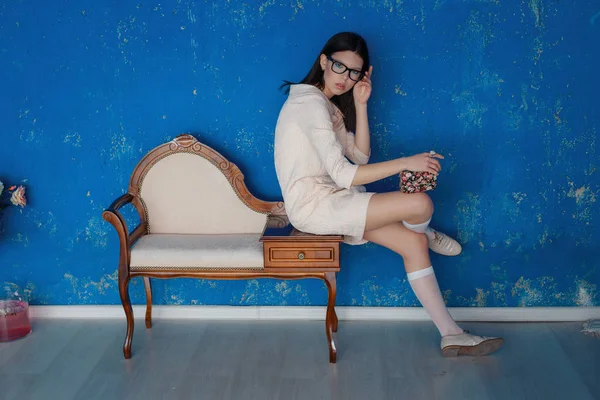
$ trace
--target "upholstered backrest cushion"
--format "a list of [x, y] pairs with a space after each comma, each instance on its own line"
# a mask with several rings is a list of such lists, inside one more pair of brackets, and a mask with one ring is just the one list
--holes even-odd
[[141, 182], [140, 191], [141, 198], [145, 205], [147, 213], [149, 232], [161, 234], [207, 234], [252, 233], [261, 232], [266, 223], [267, 215], [252, 210], [241, 201], [226, 177], [216, 166], [202, 156], [191, 153], [175, 153], [159, 160], [153, 165]]

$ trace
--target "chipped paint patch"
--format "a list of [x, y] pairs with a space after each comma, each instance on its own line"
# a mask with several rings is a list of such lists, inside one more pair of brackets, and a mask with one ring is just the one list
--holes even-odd
[[94, 287], [98, 293], [98, 294], [105, 295], [107, 290], [111, 290], [118, 289], [118, 271], [116, 271], [111, 274], [104, 274], [98, 282], [90, 280], [84, 283], [84, 288], [90, 287]]
[[259, 282], [255, 279], [253, 280], [249, 280], [246, 284], [245, 290], [243, 293], [239, 302], [241, 304], [255, 304], [257, 294], [259, 287]]
[[508, 216], [513, 223], [517, 221], [522, 218], [521, 211], [521, 203], [527, 200], [527, 193], [517, 192], [511, 193], [513, 194], [508, 193], [504, 195], [496, 201], [502, 205], [502, 210], [503, 214]]
[[384, 0], [381, 4], [383, 7], [391, 13], [395, 12], [399, 14], [403, 12], [403, 8], [404, 0]]
[[263, 18], [265, 17], [266, 10], [270, 7], [276, 4], [275, 0], [267, 0], [260, 4], [258, 8], [258, 12], [260, 17]]
[[97, 297], [118, 292], [118, 270], [113, 273], [104, 275], [97, 281], [87, 278], [79, 278], [70, 273], [66, 273], [62, 276], [69, 284], [76, 301], [71, 301], [70, 304], [86, 303], [91, 299], [96, 299]]
[[92, 242], [94, 246], [99, 247], [106, 248], [108, 240], [107, 224], [100, 217], [94, 216], [88, 222], [88, 224], [84, 230], [85, 234], [85, 240]]
[[544, 229], [543, 233], [540, 235], [538, 241], [540, 245], [542, 247], [548, 243], [552, 243], [552, 239], [550, 238], [549, 240], [549, 230], [547, 226]]
[[309, 293], [304, 286], [299, 283], [297, 285], [296, 283], [294, 290], [295, 290], [295, 294], [297, 298], [300, 305], [310, 305], [311, 303], [311, 297]]
[[396, 85], [394, 91], [396, 95], [405, 96], [408, 94], [399, 86], [401, 85]]
[[193, 12], [191, 8], [189, 10], [188, 8], [187, 15], [188, 19], [191, 23], [195, 24], [197, 21], [196, 15]]
[[260, 156], [260, 153], [257, 147], [256, 135], [246, 131], [245, 128], [241, 128], [236, 137], [236, 146], [240, 153], [247, 155], [256, 156]]
[[543, 11], [543, 7], [542, 0], [529, 0], [528, 3], [530, 9], [535, 19], [535, 27], [539, 28], [543, 27], [542, 15]]
[[513, 198], [515, 201], [518, 206], [527, 196], [527, 194], [525, 193], [519, 192], [516, 192], [512, 193]]
[[285, 281], [281, 281], [283, 282], [276, 283], [275, 286], [276, 292], [282, 296], [284, 298], [290, 293], [292, 292], [292, 288], [287, 285], [289, 284]]
[[[260, 280], [257, 279], [248, 281], [245, 285], [245, 288], [239, 300], [234, 300], [234, 304], [247, 305], [267, 304], [270, 305], [286, 305], [290, 303], [302, 305], [311, 305], [311, 297], [306, 289], [303, 285], [311, 283], [305, 282], [299, 282], [295, 284], [284, 280]], [[223, 287], [221, 282], [219, 287]]]
[[28, 247], [29, 243], [29, 241], [28, 236], [21, 233], [17, 233], [17, 234], [13, 236], [13, 242], [22, 243], [23, 245], [23, 247]]
[[513, 288], [511, 293], [513, 297], [519, 297], [519, 307], [542, 305], [543, 303], [543, 294], [539, 288], [534, 287], [531, 280], [521, 277], [515, 284]]
[[456, 296], [455, 301], [456, 305], [463, 307], [485, 307], [489, 305], [487, 300], [490, 294], [490, 290], [485, 290], [481, 288], [475, 288], [476, 295], [470, 298], [466, 298], [463, 296]]
[[467, 193], [467, 199], [461, 200], [457, 204], [457, 213], [455, 216], [458, 228], [458, 237], [461, 243], [466, 243], [478, 237], [480, 230], [483, 217], [482, 218], [481, 202], [478, 194]]
[[506, 306], [506, 291], [507, 285], [503, 283], [496, 282], [492, 282], [491, 285], [491, 291], [493, 295], [494, 300], [497, 306]]
[[544, 276], [546, 277], [539, 277], [534, 280], [521, 277], [514, 285], [511, 292], [511, 296], [518, 298], [518, 306], [522, 307], [531, 306], [542, 306], [551, 302], [552, 295], [557, 295], [557, 284], [554, 277]]
[[[129, 144], [127, 139], [123, 133], [114, 133], [111, 138], [111, 147], [109, 151], [110, 158], [111, 160], [120, 159], [125, 156], [131, 157], [133, 154], [133, 146]], [[121, 131], [123, 128], [121, 125]]]
[[401, 281], [395, 278], [393, 282], [385, 282], [385, 286], [373, 279], [368, 279], [360, 284], [361, 292], [361, 306], [418, 306], [420, 305], [407, 280]]
[[529, 108], [528, 100], [527, 96], [528, 86], [524, 84], [521, 87], [521, 92], [519, 98], [514, 93], [511, 97], [511, 100], [508, 111], [507, 109], [506, 124], [507, 128], [513, 131], [519, 131], [525, 115]]
[[504, 79], [500, 78], [499, 74], [488, 69], [482, 68], [477, 76], [474, 77], [479, 87], [487, 90], [491, 89], [495, 91], [498, 96], [502, 96], [502, 83], [504, 83]]
[[484, 104], [477, 100], [474, 94], [470, 90], [466, 90], [458, 94], [452, 95], [452, 102], [455, 103], [455, 107], [458, 109], [457, 118], [463, 122], [465, 129], [476, 128], [481, 128], [483, 123], [482, 122], [484, 114], [486, 113], [488, 109]]
[[577, 189], [574, 189], [574, 184], [571, 182], [569, 182], [570, 189], [568, 193], [567, 192], [567, 197], [576, 199], [576, 204], [579, 205], [590, 203], [596, 203], [596, 195], [590, 190], [589, 186], [583, 186]]
[[[136, 16], [130, 15], [127, 19], [119, 21], [116, 29], [117, 41], [117, 46], [122, 56], [123, 61], [125, 65], [132, 65], [131, 57], [133, 52], [135, 52], [136, 46], [144, 46], [144, 40], [140, 36], [147, 34], [147, 25], [143, 22], [138, 22]], [[154, 11], [160, 11], [157, 6]], [[135, 50], [130, 51], [131, 47]]]
[[185, 303], [185, 301], [181, 296], [181, 295], [172, 294], [169, 298], [169, 304], [171, 304], [180, 305]]
[[81, 135], [77, 132], [67, 134], [64, 138], [63, 143], [68, 143], [72, 145], [74, 147], [81, 147]]
[[476, 296], [471, 303], [471, 306], [481, 307], [485, 307], [487, 303], [487, 297], [489, 296], [490, 292], [488, 291], [484, 291], [484, 290], [480, 288], [476, 288], [477, 295]]
[[383, 158], [389, 158], [390, 142], [390, 132], [396, 127], [392, 126], [388, 127], [381, 123], [379, 123], [374, 125], [372, 140], [374, 139], [376, 143], [378, 151]]
[[54, 236], [57, 231], [57, 227], [54, 216], [52, 212], [47, 212], [47, 215], [41, 212], [36, 209], [31, 209], [27, 214], [27, 218], [31, 220], [34, 224], [36, 226], [43, 231], [48, 233], [50, 236]]
[[597, 289], [597, 285], [588, 282], [584, 280], [576, 280], [576, 288], [575, 303], [579, 306], [594, 306], [594, 300], [598, 295]]
[[293, 11], [294, 9], [294, 14], [298, 14], [299, 11], [304, 9], [304, 5], [300, 0], [296, 0], [295, 6], [294, 4], [292, 7]]
[[[523, 233], [521, 232], [510, 232], [508, 236], [504, 241], [505, 245], [508, 247], [514, 245], [512, 244], [516, 244], [520, 247], [522, 236], [523, 238]], [[519, 248], [517, 248], [517, 251], [519, 251]]]
[[596, 193], [591, 190], [589, 186], [583, 186], [577, 189], [572, 182], [567, 182], [570, 188], [568, 193], [565, 195], [569, 198], [574, 198], [577, 206], [576, 212], [573, 214], [573, 218], [578, 220], [585, 225], [589, 225], [591, 219], [592, 213], [595, 208], [596, 198]]
[[82, 238], [83, 241], [91, 243], [94, 247], [105, 248], [107, 247], [109, 233], [111, 226], [98, 216], [94, 216], [89, 219], [86, 227], [81, 230], [79, 230], [75, 238], [71, 240], [70, 244], [67, 250], [72, 252], [76, 246], [80, 245]]
[[19, 117], [21, 128], [21, 132], [19, 136], [20, 140], [27, 142], [34, 142], [39, 143], [43, 136], [43, 130], [36, 126], [37, 122], [37, 118], [33, 116], [30, 109], [26, 109], [19, 112]]

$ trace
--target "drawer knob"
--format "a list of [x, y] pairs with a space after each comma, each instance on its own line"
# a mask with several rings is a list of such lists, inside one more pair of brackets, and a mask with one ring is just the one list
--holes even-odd
[[298, 255], [298, 259], [301, 260], [303, 260], [305, 258], [305, 254], [302, 252], [301, 251]]

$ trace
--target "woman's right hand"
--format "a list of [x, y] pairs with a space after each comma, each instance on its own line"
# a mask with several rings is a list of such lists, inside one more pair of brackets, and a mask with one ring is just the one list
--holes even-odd
[[441, 170], [441, 166], [438, 159], [444, 159], [443, 155], [431, 152], [426, 153], [422, 153], [407, 157], [404, 158], [405, 169], [411, 171], [417, 172], [419, 171], [432, 173], [438, 175]]

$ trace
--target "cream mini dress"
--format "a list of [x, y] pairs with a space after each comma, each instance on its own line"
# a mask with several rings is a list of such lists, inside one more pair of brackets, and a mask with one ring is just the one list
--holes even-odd
[[359, 165], [368, 163], [369, 156], [361, 152], [355, 145], [354, 133], [346, 131], [341, 111], [325, 95], [322, 91], [313, 85], [299, 84], [291, 85], [289, 95], [280, 112], [276, 125], [274, 151], [276, 173], [282, 192], [288, 218], [294, 227], [303, 232], [315, 234], [337, 234], [344, 235], [344, 242], [352, 245], [367, 243], [363, 238], [365, 227], [368, 204], [373, 193], [367, 192], [364, 187], [351, 185]]

